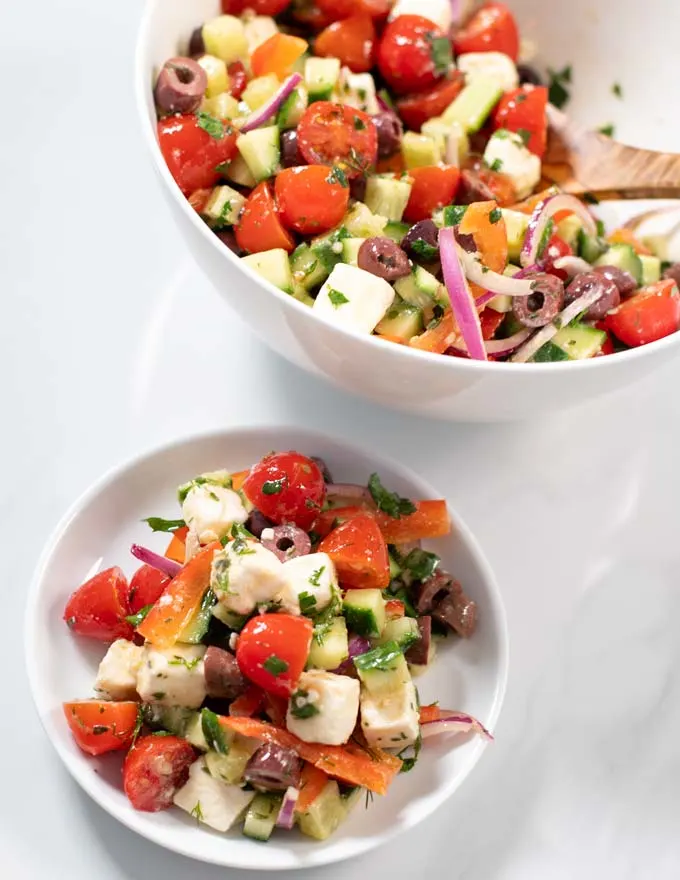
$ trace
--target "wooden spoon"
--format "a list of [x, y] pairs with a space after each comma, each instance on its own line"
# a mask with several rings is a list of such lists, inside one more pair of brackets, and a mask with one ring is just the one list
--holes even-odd
[[548, 182], [556, 184], [565, 192], [579, 196], [590, 194], [599, 200], [680, 197], [680, 155], [641, 149], [621, 144], [602, 134], [579, 126], [552, 105], [548, 105], [549, 134], [547, 151], [543, 161], [542, 175]]

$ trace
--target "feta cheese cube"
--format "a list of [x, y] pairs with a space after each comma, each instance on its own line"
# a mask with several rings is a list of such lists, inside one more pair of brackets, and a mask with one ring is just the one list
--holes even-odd
[[[359, 698], [360, 686], [358, 680], [345, 676], [319, 670], [309, 670], [300, 676], [296, 690], [292, 695], [289, 703], [286, 721], [287, 729], [306, 742], [313, 742], [331, 745], [341, 745], [348, 741], [355, 727], [359, 706]], [[311, 705], [315, 710], [310, 714], [304, 708]]]
[[366, 690], [362, 689], [360, 701], [361, 707], [361, 722], [362, 730], [369, 745], [384, 748], [402, 748], [415, 743], [419, 733], [419, 715], [415, 685], [409, 679], [391, 694], [378, 698], [372, 695]]
[[329, 277], [320, 290], [313, 307], [319, 314], [324, 316], [334, 323], [361, 332], [370, 334], [388, 310], [394, 299], [394, 290], [387, 281], [359, 268], [339, 262], [333, 269]]
[[427, 18], [447, 33], [451, 27], [452, 17], [451, 4], [450, 0], [396, 0], [389, 16], [390, 21], [401, 15], [418, 15]]
[[375, 81], [370, 73], [362, 73], [354, 74], [348, 67], [342, 67], [337, 85], [337, 102], [356, 108], [370, 115], [377, 114], [380, 110], [376, 96]]
[[173, 799], [175, 805], [184, 810], [199, 821], [220, 832], [225, 832], [236, 822], [255, 795], [255, 791], [246, 791], [236, 785], [229, 785], [213, 777], [209, 772], [203, 757], [190, 765], [188, 782], [176, 792]]
[[541, 162], [538, 156], [527, 149], [521, 136], [505, 129], [498, 129], [490, 138], [484, 153], [484, 161], [495, 170], [499, 170], [510, 178], [514, 186], [518, 200], [522, 200], [529, 196], [540, 180], [541, 174]]
[[286, 577], [283, 564], [275, 554], [258, 543], [238, 539], [227, 544], [222, 552], [216, 554], [212, 564], [211, 577], [211, 586], [221, 604], [234, 613], [244, 615], [252, 613], [257, 606], [278, 601], [286, 585]]
[[124, 639], [118, 639], [111, 644], [100, 664], [95, 683], [96, 692], [107, 699], [116, 700], [128, 700], [135, 699], [136, 695], [137, 674], [144, 658], [144, 648]]
[[282, 607], [288, 614], [315, 614], [324, 610], [338, 593], [338, 581], [334, 563], [326, 553], [313, 553], [294, 558], [284, 563], [284, 571], [286, 579], [286, 585], [281, 596]]
[[203, 645], [194, 646], [177, 644], [171, 648], [160, 650], [147, 647], [137, 678], [137, 690], [142, 700], [168, 706], [178, 706], [190, 708], [199, 708], [206, 696], [203, 655], [206, 649]]
[[194, 483], [188, 491], [182, 505], [183, 517], [191, 533], [195, 534], [200, 544], [205, 544], [220, 539], [228, 533], [234, 523], [244, 523], [249, 515], [239, 494], [231, 489], [213, 482]]
[[460, 70], [465, 73], [467, 82], [471, 82], [480, 75], [494, 81], [505, 92], [516, 88], [519, 84], [519, 76], [514, 61], [508, 55], [498, 52], [476, 52], [459, 55], [457, 61]]

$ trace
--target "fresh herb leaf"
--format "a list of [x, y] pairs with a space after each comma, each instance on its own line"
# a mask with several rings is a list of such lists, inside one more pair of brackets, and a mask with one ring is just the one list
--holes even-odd
[[268, 480], [263, 483], [261, 488], [262, 494], [269, 496], [279, 494], [283, 490], [285, 483], [285, 478], [274, 480]]
[[226, 174], [229, 170], [232, 161], [225, 161], [215, 166], [215, 171], [219, 174]]
[[186, 527], [186, 523], [183, 519], [171, 520], [158, 517], [149, 517], [142, 520], [148, 524], [154, 532], [173, 532], [180, 528]]
[[430, 56], [434, 66], [434, 71], [438, 76], [448, 72], [453, 62], [451, 44], [448, 38], [444, 37], [435, 37], [433, 34], [429, 33], [425, 35], [430, 45]]
[[205, 131], [213, 138], [220, 141], [225, 135], [226, 132], [224, 123], [220, 120], [203, 111], [200, 111], [196, 114], [199, 127]]
[[613, 95], [620, 99], [623, 97], [623, 91], [620, 83], [616, 82], [612, 86], [612, 91]]
[[199, 663], [201, 658], [193, 658], [189, 660], [179, 655], [174, 655], [172, 660], [168, 661], [168, 665], [179, 666], [183, 666], [190, 671], [194, 669]]
[[423, 260], [430, 263], [438, 257], [439, 251], [437, 247], [430, 244], [423, 239], [417, 239], [410, 244], [410, 246], [412, 251]]
[[489, 214], [489, 221], [493, 224], [498, 223], [502, 218], [502, 213], [500, 208], [493, 208]]
[[368, 483], [368, 487], [371, 495], [379, 510], [383, 511], [393, 518], [398, 519], [403, 516], [411, 514], [416, 511], [416, 506], [408, 499], [400, 496], [395, 492], [390, 492], [384, 488], [377, 473], [373, 473], [370, 477]]
[[311, 585], [318, 587], [320, 586], [320, 578], [325, 570], [326, 566], [321, 566], [319, 569], [315, 570], [308, 580]]
[[615, 126], [611, 123], [598, 127], [598, 132], [609, 137], [613, 137], [615, 130]]
[[276, 654], [271, 654], [263, 663], [263, 668], [275, 677], [278, 677], [287, 671], [289, 667], [288, 663], [280, 658]]
[[319, 714], [319, 710], [315, 704], [309, 701], [309, 692], [302, 689], [298, 689], [291, 695], [290, 710], [292, 715], [297, 718], [306, 719]]
[[217, 715], [209, 709], [204, 708], [201, 713], [201, 723], [202, 731], [209, 748], [223, 755], [228, 753], [228, 744]]
[[344, 304], [348, 303], [349, 299], [340, 291], [334, 288], [329, 288], [328, 292], [328, 296], [329, 300], [334, 307], [337, 308]]
[[361, 131], [365, 129], [366, 125], [363, 120], [357, 116], [354, 118], [353, 125], [355, 131]]
[[393, 593], [394, 597], [399, 600], [404, 604], [405, 612], [405, 616], [413, 618], [417, 618], [419, 615], [411, 600], [411, 598], [406, 588], [403, 586]]
[[455, 206], [457, 205], [450, 205], [443, 208], [443, 221], [445, 226], [456, 226], [460, 224], [468, 207], [467, 205]]
[[340, 167], [334, 166], [325, 181], [331, 184], [338, 184], [346, 189], [349, 185], [348, 180], [345, 172]]
[[314, 639], [320, 646], [333, 625], [333, 621], [338, 614], [341, 603], [340, 597], [338, 592], [334, 591], [332, 600], [326, 608], [314, 618]]
[[394, 669], [399, 658], [403, 653], [402, 647], [395, 641], [391, 640], [363, 654], [356, 656], [353, 661], [357, 670], [366, 671], [371, 670], [388, 671]]
[[440, 563], [440, 558], [434, 553], [417, 548], [413, 548], [406, 557], [403, 562], [403, 567], [409, 570], [416, 580], [422, 581], [427, 579], [433, 575]]
[[527, 129], [520, 128], [516, 133], [521, 139], [525, 147], [527, 146], [531, 138], [531, 132]]
[[572, 69], [570, 65], [559, 71], [554, 71], [548, 68], [549, 82], [549, 88], [548, 97], [550, 102], [559, 109], [563, 108], [568, 102], [570, 98], [570, 93], [565, 86], [571, 83], [572, 79]]
[[316, 604], [317, 604], [315, 596], [305, 590], [298, 595], [301, 614], [306, 615], [313, 614], [316, 608]]
[[502, 170], [503, 165], [503, 161], [499, 158], [498, 158], [493, 161], [489, 167], [491, 171], [498, 172]]
[[373, 792], [369, 789], [365, 789], [365, 809], [368, 809], [369, 805], [372, 804], [374, 796]]
[[584, 202], [588, 204], [595, 205], [599, 204], [599, 200], [593, 193], [585, 192], [582, 197]]
[[402, 758], [402, 755], [411, 747], [409, 746], [404, 749], [396, 755], [403, 761], [400, 771], [402, 773], [406, 773], [413, 769], [413, 768], [417, 762], [422, 746], [422, 736], [419, 732], [417, 739], [413, 745], [413, 753], [411, 757]]
[[190, 814], [196, 818], [197, 822], [204, 821], [204, 816], [201, 805], [200, 801], [198, 800], [190, 812]]
[[139, 626], [154, 606], [154, 602], [144, 606], [135, 614], [126, 616], [126, 621], [130, 623], [135, 628]]

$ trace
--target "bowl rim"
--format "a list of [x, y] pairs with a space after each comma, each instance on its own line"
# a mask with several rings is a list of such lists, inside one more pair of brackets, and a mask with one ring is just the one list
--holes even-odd
[[138, 32], [135, 54], [135, 88], [136, 102], [144, 139], [150, 152], [156, 170], [175, 201], [199, 235], [223, 258], [229, 262], [254, 283], [267, 290], [283, 306], [312, 317], [340, 335], [380, 350], [390, 350], [394, 357], [406, 356], [416, 368], [419, 362], [428, 362], [438, 369], [485, 375], [496, 375], [518, 369], [529, 375], [564, 372], [588, 372], [599, 369], [599, 364], [615, 359], [616, 364], [646, 357], [647, 352], [661, 352], [665, 349], [680, 345], [680, 330], [654, 342], [612, 354], [583, 360], [516, 364], [510, 362], [484, 361], [465, 358], [447, 357], [408, 346], [396, 345], [372, 334], [368, 335], [335, 323], [282, 291], [246, 265], [219, 241], [191, 207], [174, 180], [162, 156], [154, 130], [148, 117], [147, 101], [151, 93], [149, 77], [150, 73], [146, 66], [146, 52], [154, 19], [163, 4], [163, 0], [146, 0]]
[[[92, 800], [110, 815], [132, 831], [166, 849], [193, 859], [235, 868], [258, 870], [295, 870], [335, 863], [367, 852], [387, 842], [396, 835], [420, 824], [441, 804], [448, 801], [470, 775], [489, 745], [486, 740], [479, 739], [476, 749], [454, 785], [445, 794], [440, 803], [417, 817], [410, 816], [399, 825], [388, 826], [383, 832], [361, 840], [359, 845], [330, 858], [324, 858], [324, 848], [319, 848], [314, 859], [303, 865], [264, 866], [237, 858], [216, 859], [208, 854], [203, 856], [180, 843], [168, 841], [164, 828], [139, 828], [134, 812], [126, 804], [122, 809], [100, 795], [96, 774], [86, 772], [86, 764], [80, 762], [63, 747], [59, 739], [50, 735], [55, 722], [50, 716], [50, 703], [55, 701], [44, 685], [37, 663], [38, 649], [35, 624], [36, 608], [41, 598], [53, 555], [75, 518], [93, 501], [129, 470], [142, 466], [156, 458], [181, 447], [220, 438], [227, 440], [239, 435], [271, 436], [276, 449], [276, 438], [295, 434], [313, 442], [328, 442], [340, 446], [346, 453], [375, 458], [375, 453], [358, 445], [322, 432], [288, 424], [284, 425], [252, 425], [212, 429], [183, 435], [163, 444], [150, 446], [114, 465], [90, 485], [73, 501], [54, 528], [39, 558], [28, 589], [23, 624], [24, 656], [31, 697], [45, 734], [71, 776]], [[492, 730], [497, 725], [507, 689], [509, 662], [509, 636], [507, 615], [502, 595], [490, 563], [473, 533], [447, 499], [447, 504], [456, 530], [479, 570], [492, 607], [497, 631], [498, 669], [491, 708], [483, 723]], [[427, 497], [437, 497], [437, 490], [414, 471], [389, 456], [379, 455], [380, 460], [406, 481], [417, 483]]]

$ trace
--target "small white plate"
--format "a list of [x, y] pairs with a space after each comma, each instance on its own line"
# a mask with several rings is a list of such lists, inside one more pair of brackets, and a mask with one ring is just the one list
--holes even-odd
[[[478, 761], [487, 745], [480, 737], [428, 739], [414, 770], [397, 778], [385, 798], [376, 797], [367, 810], [360, 804], [344, 825], [326, 842], [316, 842], [297, 833], [276, 832], [266, 846], [243, 837], [237, 829], [225, 836], [202, 827], [178, 809], [152, 814], [137, 812], [129, 805], [120, 785], [120, 756], [87, 757], [74, 745], [62, 713], [62, 701], [91, 696], [97, 665], [104, 652], [102, 644], [73, 636], [61, 619], [66, 600], [75, 587], [101, 568], [119, 563], [130, 576], [138, 565], [128, 552], [133, 540], [162, 550], [168, 536], [152, 534], [140, 520], [149, 515], [176, 517], [175, 487], [197, 473], [224, 467], [234, 470], [246, 468], [269, 451], [294, 449], [323, 457], [337, 481], [365, 483], [370, 473], [377, 470], [386, 486], [411, 498], [437, 498], [437, 491], [404, 468], [379, 456], [301, 429], [266, 428], [227, 430], [184, 440], [141, 456], [109, 473], [77, 500], [58, 527], [41, 558], [29, 594], [25, 631], [26, 657], [31, 688], [44, 729], [72, 776], [98, 804], [129, 828], [164, 847], [193, 858], [225, 866], [256, 869], [294, 869], [330, 863], [368, 851], [424, 820], [456, 790]], [[442, 647], [431, 670], [416, 680], [423, 703], [439, 700], [440, 706], [472, 713], [493, 731], [506, 687], [508, 656], [506, 621], [502, 601], [489, 565], [465, 524], [452, 511], [453, 535], [430, 544], [479, 605], [479, 628], [468, 642], [451, 636]]]

